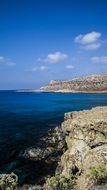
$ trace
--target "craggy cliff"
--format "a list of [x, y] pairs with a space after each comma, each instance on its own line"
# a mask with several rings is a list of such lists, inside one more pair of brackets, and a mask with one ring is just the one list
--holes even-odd
[[40, 89], [41, 92], [91, 92], [89, 93], [98, 92], [107, 92], [107, 75], [90, 75], [90, 76], [78, 78], [75, 78], [71, 80], [62, 81], [58, 80], [52, 80], [49, 84], [49, 85], [42, 87]]
[[53, 187], [56, 183], [57, 188], [56, 189], [61, 186], [61, 189], [65, 189], [72, 190], [70, 189], [81, 190], [96, 190], [101, 189], [99, 190], [107, 189], [107, 186], [103, 184], [107, 182], [107, 107], [100, 107], [96, 108], [91, 109], [93, 110], [66, 113], [64, 122], [62, 124], [62, 129], [66, 136], [67, 149], [61, 157], [61, 161], [60, 161], [56, 170], [56, 173], [54, 177], [47, 180], [47, 189], [54, 189]]
[[[53, 132], [51, 130], [46, 138], [44, 140], [45, 147], [41, 148], [31, 148], [20, 154], [20, 157], [23, 157], [23, 160], [29, 159], [35, 162], [39, 161], [39, 165], [41, 160], [48, 166], [48, 170], [42, 166], [40, 170], [45, 169], [45, 177], [37, 183], [36, 178], [35, 181], [36, 185], [32, 186], [24, 186], [17, 189], [30, 190], [107, 190], [107, 107], [97, 107], [90, 110], [78, 111], [71, 112], [69, 113], [65, 113], [64, 120], [60, 128], [55, 128]], [[0, 185], [3, 184], [3, 179], [1, 176], [0, 181]], [[52, 173], [52, 165], [55, 166]], [[17, 178], [15, 176], [14, 180]], [[12, 190], [16, 188], [14, 187]]]

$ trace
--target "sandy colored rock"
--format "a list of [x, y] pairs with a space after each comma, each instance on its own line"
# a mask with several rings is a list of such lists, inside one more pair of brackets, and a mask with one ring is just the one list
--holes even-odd
[[72, 173], [77, 175], [76, 184], [74, 188], [74, 189], [79, 190], [91, 190], [94, 186], [95, 185], [104, 181], [107, 177], [107, 107], [98, 107], [90, 110], [75, 112], [66, 113], [65, 116], [65, 120], [62, 124], [62, 129], [63, 131], [66, 135], [67, 151], [62, 155], [60, 164], [58, 166], [62, 168], [61, 175], [62, 175], [68, 178], [69, 178]]

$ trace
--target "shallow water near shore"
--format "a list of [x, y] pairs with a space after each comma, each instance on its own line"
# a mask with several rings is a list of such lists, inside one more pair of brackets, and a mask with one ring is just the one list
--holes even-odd
[[[31, 146], [35, 146], [39, 140], [41, 136], [45, 135], [49, 129], [58, 126], [63, 121], [65, 112], [82, 110], [87, 109], [98, 106], [107, 106], [107, 94], [76, 94], [48, 93], [40, 93], [26, 92], [20, 93], [13, 91], [0, 91], [0, 173], [8, 173], [13, 171], [17, 173], [19, 172], [20, 178], [23, 178], [23, 174], [22, 170], [20, 171], [20, 164], [17, 159], [20, 152]], [[22, 162], [21, 169], [23, 164]], [[28, 169], [31, 166], [29, 165]], [[33, 171], [33, 166], [32, 169]]]

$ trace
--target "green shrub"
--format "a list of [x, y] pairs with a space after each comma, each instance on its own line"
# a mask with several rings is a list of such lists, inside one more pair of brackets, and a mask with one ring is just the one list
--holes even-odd
[[89, 177], [95, 180], [104, 178], [106, 174], [106, 168], [104, 164], [99, 164], [101, 165], [91, 167], [87, 175], [87, 177]]
[[15, 190], [17, 185], [17, 177], [13, 172], [12, 174], [8, 174], [0, 175], [0, 190]]
[[71, 190], [71, 187], [72, 189], [75, 183], [75, 178], [76, 180], [75, 176], [71, 175], [69, 179], [68, 179], [63, 176], [56, 175], [52, 177], [47, 180], [47, 186], [48, 188], [46, 189], [53, 190]]

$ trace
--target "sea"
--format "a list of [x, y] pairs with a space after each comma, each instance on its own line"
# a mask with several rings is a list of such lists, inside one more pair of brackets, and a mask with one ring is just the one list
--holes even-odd
[[90, 109], [97, 106], [107, 106], [107, 94], [103, 94], [73, 93], [50, 93], [28, 92], [6, 91], [0, 91], [0, 174], [5, 173], [9, 173], [14, 172], [18, 175], [20, 183], [25, 183], [29, 180], [33, 181], [33, 177], [31, 177], [35, 172], [32, 164], [32, 171], [28, 170], [31, 168], [31, 164], [27, 163], [27, 167], [24, 167], [24, 162], [20, 163], [18, 159], [20, 153], [30, 147], [34, 147], [39, 141], [41, 137], [47, 134], [48, 130], [57, 127], [55, 126], [59, 126], [64, 119], [64, 113], [67, 112], [83, 110]]

